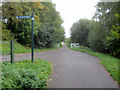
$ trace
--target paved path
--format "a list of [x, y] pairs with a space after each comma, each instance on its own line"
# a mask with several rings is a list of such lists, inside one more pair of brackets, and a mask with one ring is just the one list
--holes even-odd
[[[53, 74], [49, 77], [51, 78], [48, 84], [48, 88], [118, 88], [117, 84], [114, 81], [108, 74], [102, 65], [99, 64], [99, 62], [98, 58], [95, 57], [81, 52], [74, 51], [70, 49], [64, 45], [62, 48], [55, 50], [45, 51], [41, 52], [37, 52], [36, 51], [34, 59], [44, 59], [48, 60], [52, 63], [53, 69]], [[15, 55], [15, 59], [16, 61], [26, 59], [30, 59], [31, 54], [18, 54], [20, 55]], [[3, 59], [4, 61], [5, 59], [8, 60], [9, 58], [9, 56], [4, 56]]]

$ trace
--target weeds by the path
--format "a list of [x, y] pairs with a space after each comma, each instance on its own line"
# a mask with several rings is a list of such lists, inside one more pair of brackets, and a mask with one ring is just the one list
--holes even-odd
[[10, 62], [5, 62], [1, 64], [0, 62], [0, 64], [2, 68], [2, 88], [45, 88], [45, 87], [47, 84], [48, 79], [50, 74], [51, 74], [52, 70], [50, 63], [50, 62], [43, 60], [36, 60], [33, 62], [32, 62], [29, 60], [24, 60], [26, 61], [20, 61], [13, 63], [15, 64], [8, 63]]

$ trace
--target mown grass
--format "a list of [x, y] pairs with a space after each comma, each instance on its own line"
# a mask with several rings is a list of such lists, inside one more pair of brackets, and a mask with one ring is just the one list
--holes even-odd
[[[17, 42], [15, 42], [14, 45], [14, 52], [15, 54], [26, 53], [30, 53], [31, 51], [31, 47], [26, 47], [22, 45]], [[9, 55], [10, 51], [10, 43], [6, 43], [8, 44], [5, 43], [4, 44], [0, 44], [1, 47], [2, 45], [2, 48], [0, 48], [0, 53], [1, 51], [3, 55]], [[41, 48], [43, 49], [34, 48], [34, 52], [46, 51], [47, 50], [57, 49], [59, 48], [58, 47], [54, 47], [50, 48]], [[60, 47], [59, 47], [60, 48], [62, 44], [60, 42]]]
[[34, 60], [34, 62], [32, 62], [29, 60], [18, 61], [13, 64], [12, 64], [8, 62], [3, 62], [5, 63], [0, 64], [2, 68], [2, 88], [45, 88], [47, 84], [47, 82], [49, 78], [49, 76], [52, 72], [52, 68], [50, 62], [45, 60], [41, 60], [37, 59], [38, 60]]
[[119, 85], [120, 83], [120, 74], [119, 76], [120, 72], [119, 74], [120, 70], [120, 67], [119, 69], [120, 65], [120, 60], [119, 59], [114, 57], [107, 54], [105, 54], [97, 52], [92, 51], [91, 49], [87, 47], [81, 46], [78, 48], [72, 48], [71, 49], [70, 44], [66, 43], [66, 44], [70, 49], [81, 52], [87, 53], [93, 56], [99, 57], [98, 58], [102, 61], [99, 63], [104, 65], [106, 70], [108, 71], [113, 78], [114, 80], [118, 82]]

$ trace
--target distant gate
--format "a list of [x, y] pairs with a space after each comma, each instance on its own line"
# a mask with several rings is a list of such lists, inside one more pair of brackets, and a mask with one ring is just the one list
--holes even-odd
[[76, 47], [74, 48], [79, 48], [79, 43], [71, 43], [71, 48]]

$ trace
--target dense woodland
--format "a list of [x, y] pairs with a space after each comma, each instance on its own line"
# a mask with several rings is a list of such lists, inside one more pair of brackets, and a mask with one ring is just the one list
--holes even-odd
[[120, 2], [99, 2], [96, 6], [96, 12], [94, 16], [93, 15], [93, 20], [81, 19], [79, 21], [75, 22], [71, 28], [71, 36], [69, 42], [76, 42], [80, 43], [80, 45], [86, 46], [90, 48], [95, 51], [104, 53], [108, 53], [116, 57], [120, 58]]
[[61, 25], [63, 22], [59, 14], [60, 13], [56, 11], [55, 6], [52, 2], [6, 2], [2, 4], [2, 18], [5, 19], [5, 18], [8, 19], [7, 25], [6, 23], [2, 23], [2, 38], [4, 41], [6, 40], [10, 41], [9, 40], [13, 39], [18, 40], [16, 41], [22, 44], [22, 45], [29, 46], [31, 45], [31, 19], [17, 19], [16, 16], [31, 16], [33, 12], [34, 14], [34, 37], [35, 47], [38, 48], [48, 48], [53, 46], [57, 43], [62, 41], [64, 38], [64, 33], [65, 35], [64, 29]]

